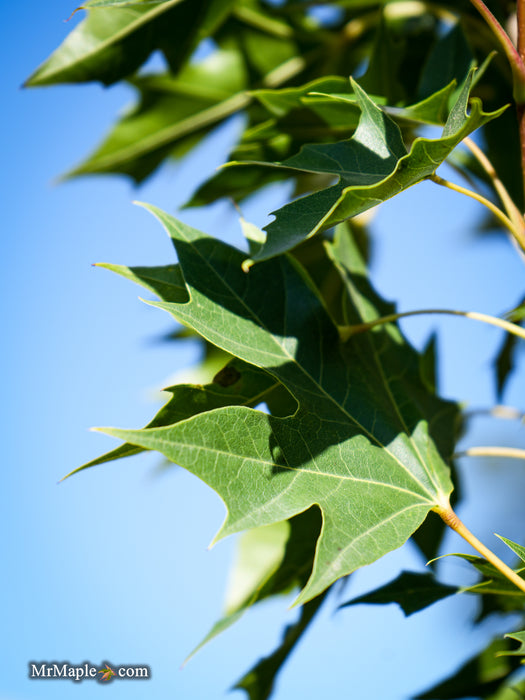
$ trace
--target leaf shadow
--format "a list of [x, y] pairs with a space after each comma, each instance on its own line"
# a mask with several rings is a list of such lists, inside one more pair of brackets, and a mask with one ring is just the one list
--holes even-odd
[[[337, 459], [335, 447], [344, 443], [369, 463], [374, 450], [397, 449], [399, 454], [408, 451], [405, 436], [411, 441], [426, 421], [428, 433], [446, 462], [454, 449], [449, 421], [457, 409], [453, 403], [444, 401], [431, 392], [422, 380], [419, 355], [402, 336], [398, 328], [391, 324], [352, 336], [344, 344], [305, 271], [286, 255], [254, 265], [247, 274], [242, 269], [244, 254], [216, 239], [203, 236], [189, 242], [177, 240], [175, 244], [192, 303], [197, 307], [208, 306], [211, 315], [206, 324], [220, 335], [211, 342], [224, 342], [230, 353], [237, 349], [238, 356], [270, 373], [286, 388], [299, 404], [296, 413], [287, 417], [268, 416], [271, 433], [269, 448], [275, 462], [274, 475], [309, 464], [315, 469], [318, 460]], [[377, 296], [364, 274], [352, 274], [345, 291], [345, 316], [351, 322], [361, 322], [393, 308]], [[282, 359], [274, 364], [268, 361], [273, 357]]]

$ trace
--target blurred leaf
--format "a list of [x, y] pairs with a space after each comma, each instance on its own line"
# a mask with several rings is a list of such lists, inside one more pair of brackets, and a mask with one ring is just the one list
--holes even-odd
[[[254, 11], [241, 5], [238, 1], [232, 14], [216, 36], [218, 48], [199, 64], [189, 63], [179, 69], [176, 75], [155, 75], [135, 77], [129, 81], [140, 93], [140, 103], [119, 122], [94, 154], [70, 174], [75, 175], [110, 172], [124, 173], [141, 183], [166, 157], [182, 157], [217, 125], [235, 113], [248, 107], [253, 99], [244, 90], [267, 82], [273, 85], [290, 79], [303, 68], [303, 58], [298, 55], [298, 49], [292, 38], [268, 35], [263, 31], [245, 25], [245, 10], [251, 19]], [[260, 13], [256, 13], [262, 27], [274, 29], [275, 20]], [[224, 20], [224, 12], [209, 30], [213, 29]], [[286, 23], [276, 23], [285, 28], [288, 35], [293, 33]]]
[[[498, 603], [501, 609], [509, 610], [512, 605], [514, 610], [522, 609], [525, 605], [525, 595], [513, 584], [501, 576], [498, 578], [490, 578], [474, 585], [462, 588], [462, 592], [472, 593], [480, 595], [493, 595], [499, 598]], [[525, 568], [515, 570], [521, 577], [525, 579]], [[503, 597], [511, 598], [506, 605], [503, 605]]]
[[287, 626], [281, 644], [272, 654], [262, 659], [241, 679], [237, 682], [233, 689], [241, 689], [246, 691], [250, 700], [266, 700], [271, 696], [277, 674], [305, 632], [324, 601], [326, 592], [303, 605], [300, 610], [300, 615], [298, 621]]
[[517, 660], [500, 657], [500, 653], [508, 649], [508, 642], [501, 639], [496, 639], [485, 649], [479, 654], [460, 667], [458, 671], [445, 681], [438, 684], [431, 689], [417, 696], [415, 700], [455, 700], [461, 698], [486, 698], [499, 689], [503, 681], [517, 668], [518, 664]]
[[432, 573], [402, 572], [395, 580], [371, 592], [348, 601], [340, 606], [340, 608], [360, 604], [383, 604], [398, 603], [405, 615], [408, 616], [423, 609], [444, 598], [458, 592], [457, 587], [446, 585], [438, 582]]
[[437, 379], [436, 375], [437, 369], [437, 359], [436, 355], [437, 337], [436, 333], [433, 333], [428, 340], [420, 356], [420, 371], [422, 380], [429, 391], [436, 393], [437, 387]]
[[[281, 403], [288, 410], [289, 402], [282, 387], [269, 375], [234, 358], [226, 367], [217, 374], [212, 382], [204, 386], [183, 384], [163, 389], [172, 396], [146, 427], [150, 429], [172, 425], [196, 415], [219, 407], [236, 405], [254, 406], [269, 400], [278, 416]], [[134, 455], [144, 451], [144, 448], [127, 443], [73, 470], [68, 476], [88, 468], [118, 459]]]
[[38, 86], [62, 83], [74, 83], [98, 80], [107, 86], [134, 73], [156, 48], [163, 50], [174, 73], [192, 52], [199, 41], [209, 35], [226, 16], [235, 0], [168, 0], [153, 4], [142, 3], [104, 8], [91, 7], [89, 3], [85, 5], [89, 15], [70, 34], [63, 43], [35, 72], [26, 82], [26, 86]]
[[218, 374], [225, 368], [231, 359], [231, 355], [208, 343], [201, 337], [195, 334], [193, 339], [198, 341], [201, 347], [201, 358], [198, 363], [176, 370], [174, 375], [170, 375], [169, 383], [173, 385], [182, 384], [193, 384], [206, 385]]
[[521, 561], [525, 563], [525, 547], [514, 542], [500, 535], [495, 535], [500, 539], [521, 559]]
[[137, 183], [144, 179], [170, 154], [182, 155], [207, 134], [215, 125], [247, 104], [248, 98], [242, 93], [247, 81], [243, 64], [236, 51], [223, 49], [214, 52], [200, 63], [187, 65], [175, 78], [165, 75], [139, 76], [130, 82], [141, 94], [140, 103], [118, 123], [97, 150], [84, 162], [71, 172], [70, 176], [107, 172], [129, 174]]
[[[288, 520], [268, 527], [281, 527], [286, 524], [286, 536], [279, 530], [282, 536], [279, 540], [282, 544], [282, 550], [277, 565], [273, 567], [272, 576], [266, 576], [261, 586], [262, 578], [255, 573], [265, 557], [256, 554], [257, 550], [265, 546], [267, 528], [251, 530], [241, 535], [239, 552], [236, 564], [232, 569], [226, 597], [226, 611], [231, 614], [245, 605], [247, 601], [257, 592], [257, 600], [279, 593], [288, 593], [296, 587], [304, 585], [310, 573], [315, 551], [314, 543], [321, 530], [322, 522], [320, 511], [316, 506]], [[277, 541], [276, 531], [268, 530], [272, 535], [273, 541]]]
[[515, 360], [515, 355], [518, 345], [518, 338], [514, 335], [506, 333], [503, 338], [503, 341], [498, 351], [495, 359], [496, 371], [497, 393], [498, 400], [501, 400], [508, 380], [514, 368]]
[[[293, 33], [289, 26], [281, 21], [277, 24], [283, 29], [275, 35], [274, 29], [276, 20], [258, 12], [259, 21], [256, 27], [242, 22], [236, 33], [239, 49], [243, 54], [248, 64], [260, 77], [270, 73], [279, 66], [298, 56], [300, 52], [296, 43], [293, 38]], [[250, 11], [253, 19], [253, 10]], [[237, 18], [240, 13], [236, 13]]]
[[401, 81], [401, 67], [407, 52], [407, 47], [404, 39], [395, 39], [383, 14], [379, 23], [373, 48], [370, 57], [369, 64], [365, 73], [359, 80], [359, 84], [366, 93], [381, 96], [390, 104], [394, 105], [405, 98], [405, 91]]
[[[499, 616], [518, 612], [523, 610], [525, 600], [516, 588], [516, 594], [514, 595], [508, 590], [503, 595], [497, 592], [483, 595], [484, 591], [480, 590], [481, 594], [478, 601], [479, 605], [478, 610], [473, 622], [478, 624], [490, 616], [495, 614]], [[478, 593], [473, 586], [473, 593]]]
[[[485, 146], [484, 150], [498, 174], [498, 176], [505, 186], [519, 210], [523, 212], [523, 194], [518, 127], [515, 110], [509, 109], [496, 120], [487, 124], [483, 130]], [[510, 92], [504, 93], [502, 89], [499, 104], [512, 102]], [[498, 82], [494, 81], [490, 84], [498, 86]]]
[[[516, 358], [516, 354], [520, 347], [516, 336], [506, 333], [503, 338], [502, 344], [496, 354], [495, 360], [497, 389], [497, 393], [498, 399], [501, 399], [508, 380], [514, 369]], [[518, 324], [522, 323], [525, 318], [525, 299], [518, 306], [506, 314], [506, 319], [514, 323]]]
[[[451, 554], [446, 556], [455, 556], [469, 562], [484, 577], [481, 581], [475, 584], [461, 588], [461, 592], [477, 595], [481, 598], [479, 611], [476, 617], [476, 623], [495, 613], [505, 613], [523, 610], [525, 605], [525, 595], [497, 569], [484, 558], [472, 555], [462, 554]], [[525, 579], [525, 567], [515, 569], [516, 573]]]
[[322, 524], [319, 509], [312, 508], [288, 520], [255, 529], [242, 534], [238, 547], [237, 557], [231, 570], [226, 600], [225, 616], [217, 622], [206, 636], [189, 655], [189, 659], [206, 644], [238, 621], [251, 606], [271, 596], [289, 592], [304, 585], [312, 568], [315, 552], [315, 546]]
[[505, 316], [510, 322], [518, 323], [525, 320], [525, 298], [522, 302]]
[[[440, 559], [447, 557], [456, 557], [468, 562], [480, 573], [485, 577], [492, 580], [496, 580], [510, 587], [513, 585], [496, 567], [484, 558], [479, 556], [462, 553], [450, 553], [437, 558]], [[516, 573], [521, 573], [521, 569], [516, 569]]]
[[457, 23], [443, 36], [436, 43], [429, 55], [422, 74], [418, 91], [420, 99], [429, 97], [454, 81], [460, 85], [464, 82], [475, 61], [473, 54], [466, 40], [460, 23]]
[[507, 683], [503, 684], [497, 692], [488, 699], [490, 700], [523, 700], [525, 697], [525, 680], [517, 681], [513, 681], [512, 679]]
[[503, 650], [498, 653], [499, 656], [525, 656], [525, 631], [519, 631], [521, 632], [511, 633], [505, 634], [505, 638], [517, 641], [520, 645], [519, 648], [511, 650]]
[[[447, 528], [440, 517], [436, 513], [430, 512], [427, 517], [413, 535], [412, 539], [422, 554], [426, 563], [430, 569], [434, 568], [432, 560], [436, 557], [441, 545], [443, 537]], [[453, 478], [455, 475], [454, 466], [452, 463], [451, 468]], [[456, 491], [454, 491], [450, 502], [454, 504], [454, 498]], [[457, 484], [455, 478], [453, 483]]]
[[[248, 125], [239, 142], [230, 155], [228, 160], [241, 161], [272, 161], [288, 157], [308, 139], [317, 138], [321, 139], [330, 138], [334, 133], [338, 135], [351, 135], [358, 122], [359, 111], [357, 107], [331, 99], [327, 102], [324, 96], [306, 95], [310, 88], [326, 88], [351, 89], [347, 79], [327, 79], [315, 80], [303, 87], [267, 90], [252, 90], [250, 94], [258, 100], [264, 109], [251, 107], [248, 111], [253, 124]], [[326, 186], [330, 178], [290, 170], [286, 171], [261, 167], [257, 165], [246, 165], [242, 168], [222, 168], [199, 187], [185, 206], [203, 206], [225, 196], [239, 202], [272, 182], [294, 179], [296, 193], [308, 192]], [[283, 116], [268, 119], [268, 109]], [[319, 101], [321, 105], [317, 111]]]
[[211, 629], [201, 642], [188, 655], [186, 662], [208, 643], [241, 619], [249, 607], [258, 601], [260, 590], [279, 567], [284, 556], [286, 545], [290, 532], [290, 521], [285, 521], [249, 531], [243, 534], [238, 546], [237, 558], [230, 572], [230, 577], [247, 578], [241, 583], [247, 587], [242, 591], [244, 595], [237, 604], [228, 608], [223, 616]]

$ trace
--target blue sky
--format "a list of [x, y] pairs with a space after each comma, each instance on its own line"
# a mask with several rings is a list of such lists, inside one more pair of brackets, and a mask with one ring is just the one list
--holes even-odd
[[[126, 88], [72, 87], [20, 91], [19, 85], [71, 29], [63, 20], [75, 8], [69, 1], [5, 3], [0, 7], [3, 97], [2, 126], [4, 166], [2, 310], [5, 332], [2, 347], [3, 386], [4, 486], [1, 495], [4, 522], [1, 618], [5, 642], [0, 668], [0, 700], [94, 697], [98, 684], [27, 680], [29, 660], [151, 665], [153, 675], [145, 692], [142, 682], [112, 683], [107, 691], [114, 698], [220, 698], [260, 655], [270, 652], [294, 611], [287, 611], [291, 598], [265, 604], [201, 652], [180, 672], [180, 663], [218, 617], [235, 544], [233, 538], [207, 549], [225, 514], [215, 493], [179, 468], [158, 471], [159, 458], [151, 454], [87, 471], [59, 485], [58, 480], [73, 468], [113, 446], [111, 439], [88, 432], [92, 425], [141, 426], [157, 409], [158, 389], [195, 360], [195, 345], [177, 349], [154, 341], [172, 328], [168, 316], [138, 301], [139, 290], [91, 263], [164, 264], [175, 259], [167, 235], [150, 215], [130, 203], [136, 198], [175, 212], [202, 178], [224, 159], [238, 124], [232, 123], [180, 166], [168, 165], [138, 190], [120, 178], [82, 179], [56, 186], [53, 180], [83, 157], [97, 142], [132, 95]], [[458, 597], [406, 620], [396, 608], [355, 607], [332, 616], [332, 600], [281, 676], [275, 699], [347, 696], [405, 700], [460, 664], [496, 631], [508, 631], [505, 621], [490, 621], [474, 632], [469, 625], [474, 601]], [[500, 314], [523, 295], [523, 264], [504, 237], [475, 238], [468, 228], [478, 206], [429, 183], [414, 188], [381, 209], [375, 221], [374, 279], [385, 297], [398, 299], [399, 308], [453, 307]], [[464, 320], [429, 317], [402, 322], [414, 344], [421, 346], [432, 330], [439, 330], [441, 384], [444, 394], [483, 408], [494, 403], [493, 385], [487, 370], [501, 337], [497, 330]], [[519, 464], [470, 459], [461, 465], [467, 499], [459, 512], [484, 540], [490, 540], [494, 530], [523, 543], [523, 475]], [[354, 576], [345, 593], [350, 598], [395, 576], [400, 567], [418, 569], [424, 564], [409, 545]], [[236, 216], [229, 204], [220, 203], [207, 211], [184, 211], [183, 220], [231, 241], [241, 241]], [[478, 420], [463, 444], [524, 444], [522, 425]], [[284, 194], [272, 188], [261, 199], [244, 207], [245, 217], [261, 225]], [[468, 573], [460, 563], [446, 562], [442, 570], [445, 581], [465, 580]], [[523, 409], [523, 381], [516, 377], [504, 401]], [[452, 533], [447, 539], [448, 552], [464, 548]], [[510, 502], [496, 498], [512, 485]]]

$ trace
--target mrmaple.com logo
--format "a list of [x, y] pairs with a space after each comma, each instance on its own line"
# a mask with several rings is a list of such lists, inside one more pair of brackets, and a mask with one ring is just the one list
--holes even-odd
[[114, 679], [142, 680], [151, 678], [151, 671], [149, 666], [145, 665], [134, 665], [110, 666], [107, 662], [98, 667], [87, 662], [77, 665], [70, 664], [69, 662], [29, 662], [29, 679], [65, 679], [77, 682], [84, 680], [98, 680], [101, 682], [107, 682]]

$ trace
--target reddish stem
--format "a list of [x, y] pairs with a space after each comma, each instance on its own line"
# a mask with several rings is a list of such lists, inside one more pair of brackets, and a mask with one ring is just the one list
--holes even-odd
[[507, 33], [487, 6], [483, 0], [470, 0], [482, 16], [489, 27], [497, 38], [509, 61], [513, 78], [513, 91], [517, 112], [521, 154], [521, 164], [524, 198], [525, 203], [525, 0], [517, 0], [518, 47], [516, 48]]
[[[525, 108], [524, 99], [517, 99], [516, 104], [521, 152], [521, 165], [523, 186], [524, 198], [524, 207], [525, 205]], [[518, 52], [523, 66], [525, 61], [525, 0], [517, 0], [517, 14]], [[514, 75], [514, 81], [518, 78]], [[517, 89], [513, 90], [517, 95]]]
[[517, 20], [518, 30], [517, 34], [518, 38], [518, 50], [521, 60], [525, 62], [525, 2], [522, 0], [517, 0]]
[[[514, 81], [519, 80], [523, 87], [525, 84], [525, 65], [520, 54], [505, 30], [487, 6], [483, 0], [471, 0], [471, 2], [481, 14], [488, 26], [492, 31], [498, 40], [504, 51], [510, 63], [514, 77]], [[518, 0], [518, 8], [522, 7], [518, 11], [520, 15], [524, 15], [523, 0]]]

